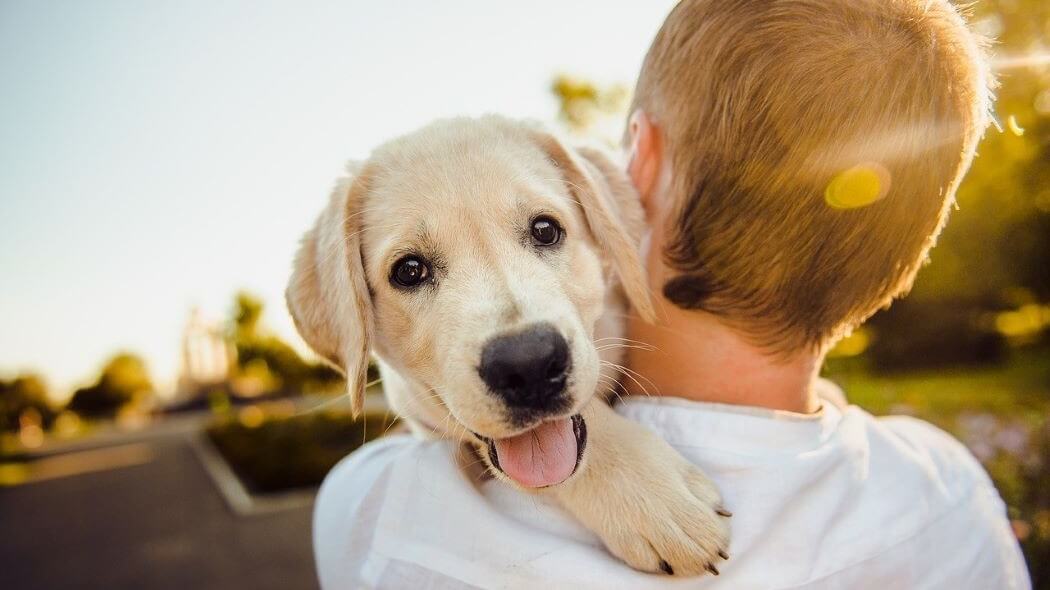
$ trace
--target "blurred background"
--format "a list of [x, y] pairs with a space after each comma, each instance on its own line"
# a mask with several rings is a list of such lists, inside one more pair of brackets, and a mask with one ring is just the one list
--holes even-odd
[[[396, 2], [91, 2], [4, 0], [0, 8], [0, 275], [0, 569], [6, 588], [311, 587], [310, 507], [316, 487], [330, 467], [353, 448], [394, 426], [381, 401], [381, 384], [370, 391], [367, 419], [351, 421], [338, 375], [318, 362], [296, 336], [281, 297], [298, 238], [319, 212], [345, 160], [365, 158], [372, 146], [438, 117], [493, 112], [548, 121], [583, 139], [612, 142], [620, 135], [634, 77], [650, 41], [674, 2]], [[1000, 81], [996, 127], [987, 133], [945, 232], [911, 294], [839, 344], [824, 368], [853, 402], [877, 414], [911, 414], [933, 422], [961, 439], [987, 467], [1007, 503], [1037, 588], [1050, 588], [1050, 8], [1044, 0], [981, 0], [973, 5], [975, 27], [997, 40], [992, 48]]]

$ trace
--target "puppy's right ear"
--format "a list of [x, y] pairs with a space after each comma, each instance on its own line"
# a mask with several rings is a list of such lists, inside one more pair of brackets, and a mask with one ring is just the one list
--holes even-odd
[[369, 170], [365, 169], [358, 174], [338, 181], [327, 206], [310, 230], [305, 234], [293, 265], [293, 272], [286, 290], [286, 301], [291, 315], [300, 334], [311, 348], [345, 374], [353, 415], [359, 415], [363, 408], [373, 324], [370, 293], [366, 282], [360, 244], [361, 207], [370, 184]]
[[579, 206], [596, 241], [610, 259], [626, 295], [635, 311], [647, 322], [655, 321], [655, 312], [646, 276], [638, 248], [638, 240], [642, 233], [643, 215], [637, 195], [626, 176], [606, 157], [594, 150], [575, 150], [565, 145], [554, 135], [541, 129], [534, 128], [529, 131], [533, 139], [546, 153], [551, 162], [558, 167]]

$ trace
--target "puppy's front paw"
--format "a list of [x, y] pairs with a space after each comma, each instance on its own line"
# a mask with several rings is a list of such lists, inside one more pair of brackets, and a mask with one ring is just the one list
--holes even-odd
[[729, 558], [730, 514], [723, 506], [720, 495], [712, 483], [696, 468], [683, 460], [669, 472], [637, 474], [637, 484], [625, 492], [616, 494], [624, 505], [614, 513], [607, 514], [606, 525], [597, 525], [595, 530], [610, 551], [635, 569], [684, 576], [693, 576], [708, 573], [718, 575], [721, 562]]
[[600, 402], [590, 404], [585, 413], [591, 435], [584, 463], [575, 476], [563, 484], [550, 488], [567, 508], [601, 539], [610, 552], [638, 570], [685, 576], [717, 574], [719, 566], [728, 556], [730, 514], [723, 506], [721, 495], [710, 480], [697, 468], [685, 460], [663, 440], [642, 426], [624, 419]]

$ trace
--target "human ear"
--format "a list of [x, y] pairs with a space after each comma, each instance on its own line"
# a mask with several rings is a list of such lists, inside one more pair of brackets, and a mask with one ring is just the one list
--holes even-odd
[[663, 162], [663, 148], [661, 131], [643, 110], [637, 109], [630, 115], [628, 132], [630, 137], [628, 174], [640, 196], [642, 204], [651, 220], [655, 204]]

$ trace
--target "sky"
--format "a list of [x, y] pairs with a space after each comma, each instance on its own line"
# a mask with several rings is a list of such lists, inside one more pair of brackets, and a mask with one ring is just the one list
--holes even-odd
[[4, 0], [0, 5], [0, 297], [0, 377], [28, 370], [44, 374], [58, 400], [95, 378], [103, 360], [116, 351], [129, 350], [144, 356], [162, 392], [176, 378], [181, 332], [193, 307], [216, 319], [227, 316], [236, 290], [252, 291], [267, 301], [266, 325], [304, 349], [284, 308], [283, 292], [298, 239], [311, 224], [347, 160], [364, 158], [377, 144], [440, 117], [489, 113], [553, 121], [558, 107], [548, 88], [557, 73], [577, 74], [603, 83], [633, 83], [647, 46], [675, 0], [494, 2], [490, 1], [262, 1]]

